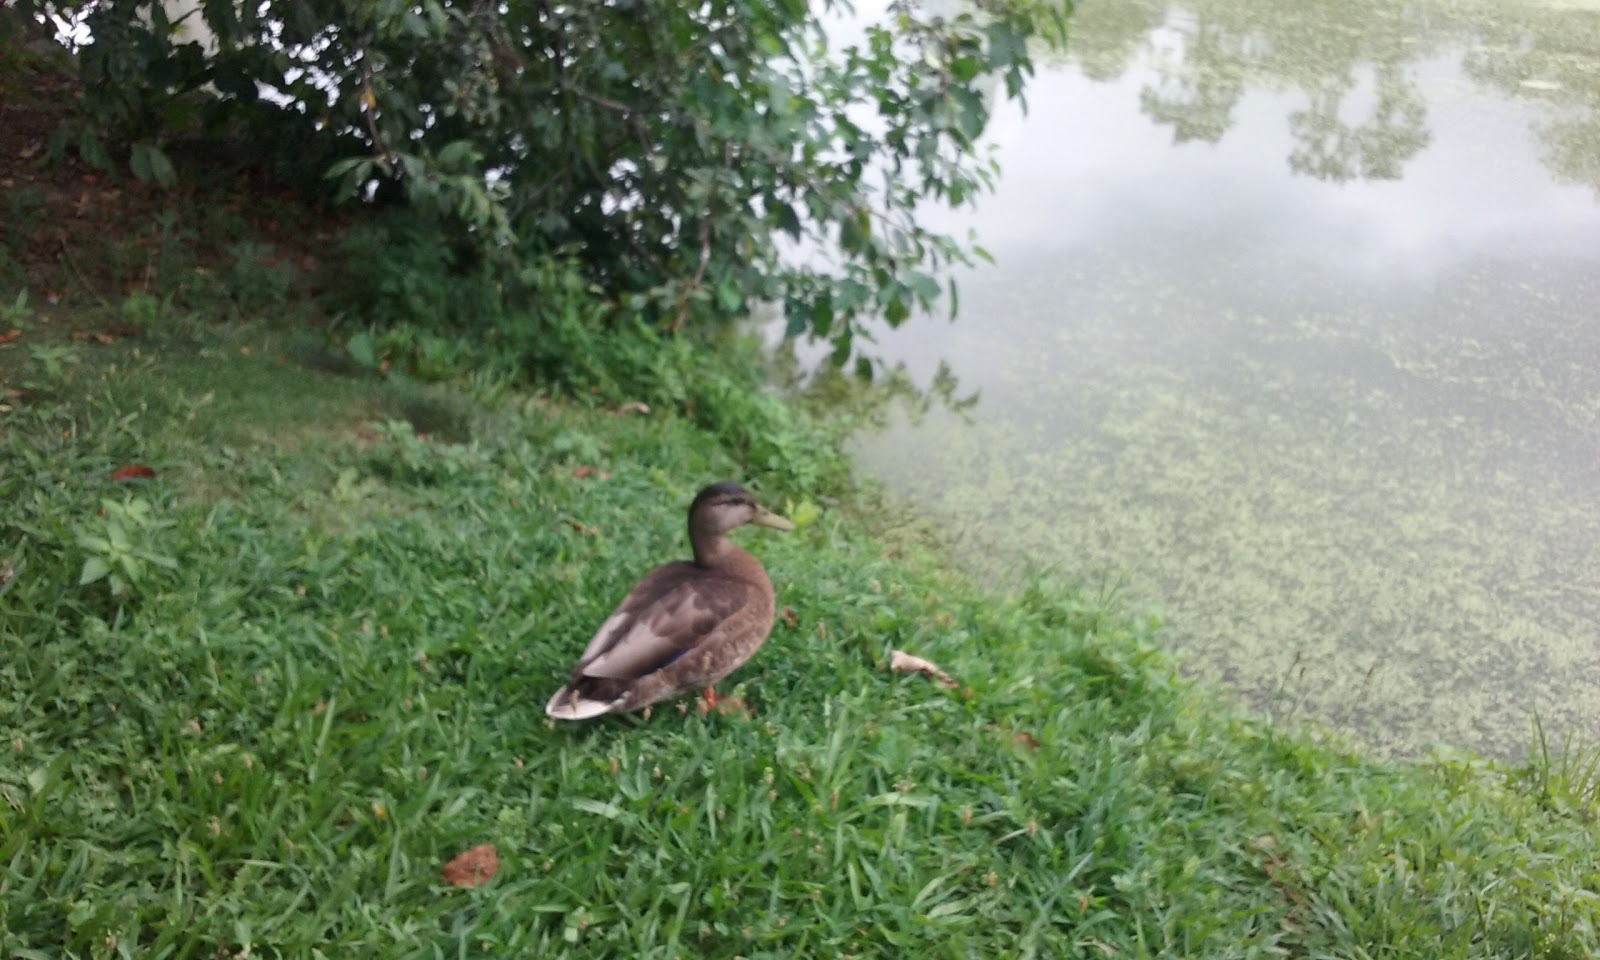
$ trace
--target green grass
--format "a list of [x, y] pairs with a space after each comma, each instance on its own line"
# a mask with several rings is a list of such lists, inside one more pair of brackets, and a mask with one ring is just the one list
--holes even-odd
[[[1416, 766], [1381, 764], [1248, 718], [1179, 680], [1156, 644], [1156, 624], [1095, 598], [1040, 582], [1016, 597], [995, 597], [944, 571], [935, 550], [873, 538], [872, 499], [856, 493], [792, 534], [746, 534], [794, 615], [729, 683], [756, 706], [753, 719], [660, 708], [651, 716], [553, 728], [541, 707], [597, 624], [649, 565], [684, 554], [683, 507], [704, 481], [751, 478], [779, 510], [841, 492], [805, 469], [805, 429], [754, 446], [742, 425], [757, 414], [792, 425], [766, 401], [705, 391], [692, 415], [666, 404], [641, 417], [498, 389], [411, 386], [303, 366], [279, 335], [249, 327], [187, 329], [184, 350], [149, 340], [89, 347], [53, 376], [16, 349], [2, 357], [6, 376], [36, 392], [0, 420], [0, 553], [15, 575], [0, 591], [0, 956], [9, 957], [996, 957], [1591, 957], [1600, 951], [1593, 765], [1542, 753], [1524, 770], [1447, 756]], [[480, 889], [447, 888], [437, 871], [453, 854], [485, 841], [499, 849], [500, 875]], [[880, 669], [893, 647], [933, 658], [963, 682], [957, 690]], [[116, 483], [109, 472], [130, 462], [153, 466], [156, 478]], [[95, 556], [120, 577], [79, 584]]]

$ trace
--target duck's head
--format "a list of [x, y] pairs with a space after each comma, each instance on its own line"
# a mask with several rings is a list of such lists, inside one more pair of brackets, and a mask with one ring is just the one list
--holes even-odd
[[794, 530], [794, 523], [760, 506], [746, 489], [734, 482], [719, 482], [703, 488], [689, 507], [689, 525], [691, 536], [702, 535], [719, 536], [744, 524], [754, 524], [781, 530]]

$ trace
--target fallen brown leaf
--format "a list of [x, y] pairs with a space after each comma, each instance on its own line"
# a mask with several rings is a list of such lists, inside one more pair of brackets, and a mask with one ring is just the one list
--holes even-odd
[[460, 854], [443, 866], [440, 871], [441, 877], [445, 882], [458, 887], [476, 887], [486, 882], [497, 874], [499, 865], [496, 849], [492, 843], [485, 843], [471, 848]]
[[583, 524], [575, 519], [567, 518], [562, 518], [562, 521], [578, 532], [590, 535], [595, 535], [599, 532], [596, 528]]
[[1012, 741], [1013, 745], [1024, 747], [1031, 751], [1036, 751], [1039, 747], [1040, 743], [1037, 737], [1031, 733], [1026, 731], [1018, 731], [1012, 735]]
[[138, 328], [124, 325], [116, 325], [97, 331], [75, 331], [71, 337], [76, 341], [94, 341], [103, 345], [112, 344], [126, 337], [137, 336], [143, 333]]
[[900, 650], [892, 650], [888, 670], [902, 672], [916, 672], [936, 681], [944, 686], [953, 688], [959, 686], [958, 682], [934, 663], [924, 658], [912, 655]]
[[783, 620], [791, 627], [796, 626], [798, 621], [797, 615], [790, 606], [784, 605], [781, 610], [780, 614]]
[[641, 402], [635, 401], [619, 405], [614, 411], [618, 414], [623, 414], [634, 413], [643, 415], [649, 414], [651, 409], [648, 404]]
[[3, 333], [0, 333], [0, 344], [4, 344], [9, 343], [17, 339], [21, 336], [21, 330], [17, 328], [13, 328]]
[[114, 480], [145, 479], [154, 478], [157, 474], [155, 470], [147, 465], [141, 464], [129, 464], [112, 471], [110, 477]]

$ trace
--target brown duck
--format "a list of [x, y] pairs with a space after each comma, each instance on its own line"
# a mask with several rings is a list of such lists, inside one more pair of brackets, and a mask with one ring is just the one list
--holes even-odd
[[726, 533], [747, 523], [783, 530], [794, 530], [792, 522], [761, 507], [738, 483], [720, 482], [701, 489], [688, 510], [688, 525], [694, 560], [667, 563], [652, 570], [631, 591], [599, 629], [571, 671], [568, 683], [547, 702], [548, 716], [571, 721], [636, 710], [700, 687], [714, 705], [713, 685], [744, 663], [769, 636], [776, 610], [773, 586], [759, 560], [729, 540]]

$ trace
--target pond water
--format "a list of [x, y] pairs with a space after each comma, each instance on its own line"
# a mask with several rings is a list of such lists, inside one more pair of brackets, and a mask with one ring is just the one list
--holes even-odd
[[1440, 742], [1510, 756], [1526, 747], [1535, 713], [1550, 734], [1600, 737], [1600, 1], [1082, 0], [1068, 51], [1044, 65], [1029, 92], [1029, 113], [1001, 106], [992, 131], [1003, 173], [999, 192], [948, 226], [974, 227], [999, 264], [962, 276], [959, 319], [920, 318], [880, 338], [881, 354], [926, 383], [941, 363], [979, 400], [969, 411], [897, 416], [855, 444], [865, 472], [947, 528], [973, 570], [1004, 584], [1041, 568], [1160, 610], [1185, 667], [1281, 717], [1314, 718], [1383, 753], [1412, 754]]

